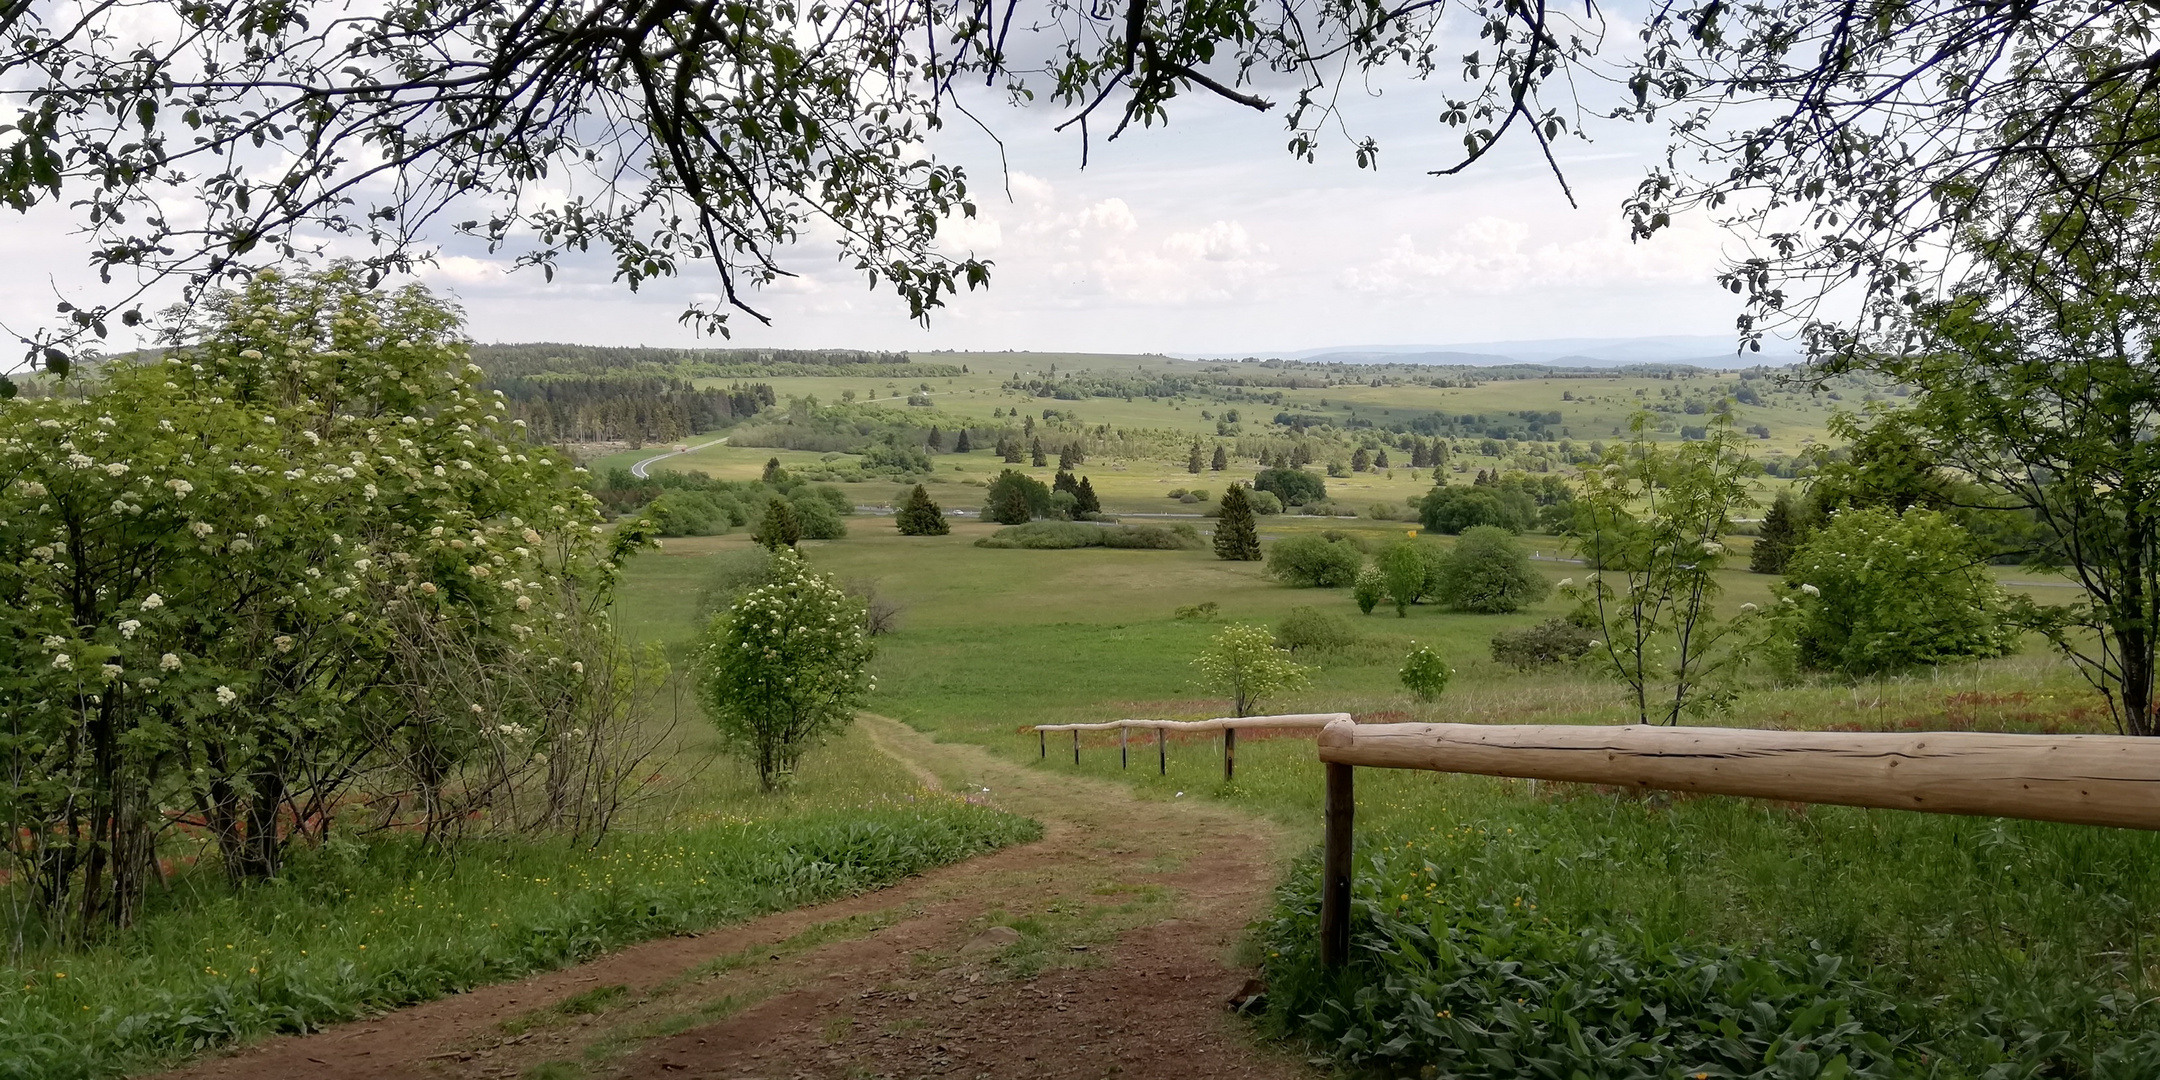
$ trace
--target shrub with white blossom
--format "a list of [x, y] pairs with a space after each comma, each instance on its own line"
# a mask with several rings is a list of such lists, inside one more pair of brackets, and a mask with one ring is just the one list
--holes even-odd
[[[109, 361], [62, 395], [0, 403], [0, 760], [7, 767], [8, 853], [60, 933], [130, 920], [155, 869], [155, 843], [181, 814], [207, 822], [235, 879], [275, 874], [285, 845], [324, 834], [362, 782], [385, 794], [376, 818], [416, 820], [431, 833], [501, 804], [506, 766], [542, 755], [588, 697], [571, 665], [614, 647], [592, 626], [634, 533], [610, 537], [569, 461], [527, 440], [466, 359], [458, 310], [417, 287], [386, 293], [343, 266], [322, 273], [266, 274], [172, 318], [173, 348], [159, 359]], [[511, 741], [499, 720], [527, 734]]]
[[753, 761], [765, 791], [787, 786], [803, 754], [846, 728], [875, 681], [865, 671], [874, 649], [865, 631], [865, 607], [828, 577], [811, 571], [800, 555], [783, 546], [773, 556], [770, 582], [745, 592], [730, 609], [715, 616], [704, 631], [697, 652], [699, 697], [729, 747]]
[[1789, 630], [1800, 667], [1859, 676], [1877, 675], [1946, 662], [2003, 655], [2014, 649], [2019, 633], [2010, 599], [1989, 575], [1968, 532], [1942, 514], [1917, 507], [1901, 513], [1885, 508], [1841, 510], [1788, 557], [1785, 595], [1776, 608], [1781, 627]]

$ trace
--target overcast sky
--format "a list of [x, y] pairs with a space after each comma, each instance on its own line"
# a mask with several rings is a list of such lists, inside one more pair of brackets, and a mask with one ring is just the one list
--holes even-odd
[[[1655, 131], [1615, 125], [1594, 129], [1595, 142], [1562, 141], [1561, 160], [1581, 206], [1574, 210], [1525, 142], [1455, 178], [1427, 175], [1452, 161], [1461, 135], [1438, 124], [1439, 90], [1414, 86], [1352, 103], [1349, 123], [1382, 139], [1379, 170], [1356, 170], [1341, 139], [1311, 166], [1288, 156], [1281, 119], [1198, 98], [1179, 104], [1169, 129], [1136, 130], [1114, 143], [1096, 142], [1084, 171], [1076, 135], [1052, 133], [1053, 110], [979, 109], [1007, 146], [1010, 198], [994, 144], [973, 129], [948, 128], [933, 149], [968, 168], [982, 214], [947, 231], [949, 245], [995, 261], [990, 289], [962, 295], [920, 327], [889, 291], [868, 292], [861, 277], [813, 247], [787, 261], [800, 275], [756, 297], [772, 327], [738, 316], [733, 344], [923, 350], [939, 348], [1238, 353], [1356, 344], [1432, 344], [1526, 338], [1730, 333], [1739, 300], [1714, 285], [1720, 253], [1733, 245], [1707, 221], [1690, 221], [1651, 242], [1631, 243], [1618, 207], [1662, 147]], [[571, 264], [554, 282], [454, 248], [424, 278], [462, 299], [476, 340], [668, 345], [715, 344], [676, 324], [686, 298], [715, 291], [709, 277], [662, 283], [635, 296], [609, 281], [604, 263]], [[19, 269], [0, 309], [11, 328], [50, 315], [54, 292], [84, 283], [82, 249], [55, 213], [18, 218], [0, 237], [0, 256]]]

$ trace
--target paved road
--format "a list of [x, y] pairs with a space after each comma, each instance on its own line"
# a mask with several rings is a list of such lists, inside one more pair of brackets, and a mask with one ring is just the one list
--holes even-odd
[[633, 464], [629, 471], [635, 477], [641, 479], [649, 478], [648, 467], [668, 458], [697, 451], [713, 446], [723, 444], [727, 441], [726, 436], [715, 440], [679, 451], [671, 451], [641, 460]]

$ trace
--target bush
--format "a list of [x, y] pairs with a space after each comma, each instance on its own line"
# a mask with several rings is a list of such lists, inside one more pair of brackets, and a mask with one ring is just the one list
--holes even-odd
[[1538, 509], [1531, 497], [1517, 490], [1505, 490], [1482, 486], [1455, 486], [1441, 485], [1434, 487], [1419, 503], [1419, 518], [1426, 528], [1442, 534], [1460, 534], [1479, 526], [1498, 527], [1512, 533], [1522, 533], [1538, 523]]
[[731, 527], [730, 501], [725, 501], [711, 492], [692, 490], [675, 490], [664, 493], [647, 506], [646, 511], [659, 527], [661, 536], [672, 537], [724, 535]]
[[1016, 470], [1006, 469], [988, 487], [982, 514], [984, 520], [1009, 525], [1018, 525], [1049, 514], [1051, 492], [1048, 486]]
[[1293, 607], [1276, 626], [1274, 632], [1274, 645], [1295, 655], [1300, 652], [1327, 653], [1338, 652], [1355, 644], [1361, 639], [1345, 619], [1310, 606]]
[[1408, 541], [1401, 541], [1388, 547], [1376, 562], [1382, 576], [1387, 598], [1393, 602], [1399, 617], [1406, 617], [1408, 608], [1426, 595], [1428, 590], [1428, 562], [1420, 550], [1422, 546]]
[[1441, 657], [1428, 647], [1413, 644], [1399, 673], [1400, 682], [1419, 700], [1428, 703], [1437, 700], [1450, 682], [1452, 671]]
[[1386, 595], [1386, 577], [1377, 567], [1366, 566], [1358, 572], [1352, 586], [1353, 598], [1363, 614], [1369, 616]]
[[1167, 498], [1179, 501], [1184, 501], [1189, 493], [1187, 489], [1181, 487], [1169, 490], [1166, 494]]
[[1587, 629], [1563, 619], [1553, 619], [1531, 627], [1497, 633], [1490, 641], [1491, 655], [1496, 662], [1513, 666], [1520, 672], [1536, 667], [1571, 662], [1588, 654], [1595, 639]]
[[791, 551], [778, 551], [773, 557], [771, 582], [743, 593], [729, 611], [714, 618], [700, 639], [696, 663], [698, 695], [729, 749], [751, 759], [767, 792], [787, 786], [803, 753], [846, 728], [870, 686], [866, 668], [873, 652], [865, 630], [865, 607], [826, 577], [813, 572]]
[[1058, 521], [1037, 521], [1005, 528], [975, 541], [977, 547], [999, 549], [1061, 550], [1094, 547], [1157, 550], [1189, 550], [1203, 546], [1196, 530], [1190, 524], [1170, 527], [1121, 525], [1106, 526], [1089, 523]]
[[1801, 666], [1856, 676], [1875, 675], [1946, 662], [2004, 655], [2014, 650], [2020, 631], [2003, 620], [2010, 602], [1983, 567], [1968, 534], [1943, 514], [1915, 507], [1900, 514], [1886, 508], [1841, 511], [1789, 556], [1786, 613], [1780, 616], [1791, 628]]
[[1196, 604], [1177, 607], [1173, 613], [1173, 618], [1182, 621], [1212, 621], [1220, 615], [1220, 604], [1214, 601], [1207, 601]]
[[[794, 510], [800, 531], [800, 537], [804, 539], [831, 540], [844, 538], [847, 534], [847, 528], [840, 511], [835, 509], [832, 499], [824, 496], [822, 492], [830, 491], [838, 494], [837, 489], [824, 487], [819, 489], [799, 490], [789, 501]], [[847, 505], [843, 494], [840, 502]]]
[[1410, 516], [1408, 511], [1391, 503], [1375, 503], [1368, 509], [1367, 516], [1375, 520], [1391, 521], [1404, 520]]
[[1531, 565], [1528, 551], [1505, 530], [1494, 526], [1477, 526], [1466, 531], [1439, 570], [1435, 599], [1449, 607], [1472, 612], [1494, 614], [1518, 611], [1544, 599], [1551, 591], [1551, 583]]
[[732, 606], [744, 591], [771, 583], [775, 579], [772, 553], [762, 546], [719, 551], [711, 555], [706, 563], [710, 568], [697, 596], [697, 612], [700, 623], [709, 622], [712, 616]]
[[1248, 493], [1248, 499], [1255, 514], [1264, 515], [1277, 515], [1283, 511], [1284, 505], [1280, 497], [1271, 492], [1255, 490]]
[[1301, 469], [1277, 467], [1261, 470], [1252, 484], [1256, 490], [1270, 492], [1278, 496], [1286, 506], [1298, 506], [1319, 501], [1326, 497], [1326, 486], [1322, 478]]
[[1292, 587], [1342, 588], [1351, 585], [1364, 561], [1363, 553], [1353, 544], [1310, 535], [1285, 538], [1274, 543], [1267, 552], [1267, 574]]

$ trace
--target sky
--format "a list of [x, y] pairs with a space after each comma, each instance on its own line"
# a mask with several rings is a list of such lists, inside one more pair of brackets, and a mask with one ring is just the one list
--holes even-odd
[[[773, 325], [735, 317], [732, 340], [705, 339], [677, 322], [687, 300], [717, 291], [709, 274], [658, 283], [632, 295], [599, 259], [568, 263], [552, 282], [482, 251], [449, 247], [422, 279], [461, 300], [477, 342], [553, 341], [603, 345], [814, 347], [1260, 354], [1337, 345], [1440, 344], [1534, 338], [1730, 333], [1740, 302], [1715, 284], [1717, 267], [1738, 246], [1707, 220], [1687, 220], [1649, 242], [1631, 242], [1619, 206], [1663, 148], [1659, 131], [1614, 122], [1558, 143], [1559, 159], [1580, 205], [1573, 208], [1526, 140], [1453, 177], [1428, 174], [1454, 162], [1461, 134], [1437, 122], [1441, 89], [1410, 84], [1348, 102], [1347, 127], [1381, 139], [1380, 168], [1356, 169], [1347, 137], [1326, 143], [1317, 164], [1292, 159], [1280, 117], [1197, 96], [1178, 102], [1169, 125], [1093, 143], [1084, 169], [1078, 135], [1051, 130], [1064, 112], [977, 101], [974, 110], [1003, 141], [1004, 149], [967, 124], [949, 125], [930, 149], [967, 168], [981, 213], [949, 224], [940, 243], [995, 262], [989, 289], [960, 295], [922, 326], [890, 291], [868, 291], [862, 278], [814, 245], [789, 253], [784, 264], [798, 275], [752, 297]], [[0, 232], [0, 258], [19, 270], [0, 301], [0, 321], [13, 330], [50, 316], [56, 296], [91, 300], [81, 242], [50, 209], [22, 217]]]

